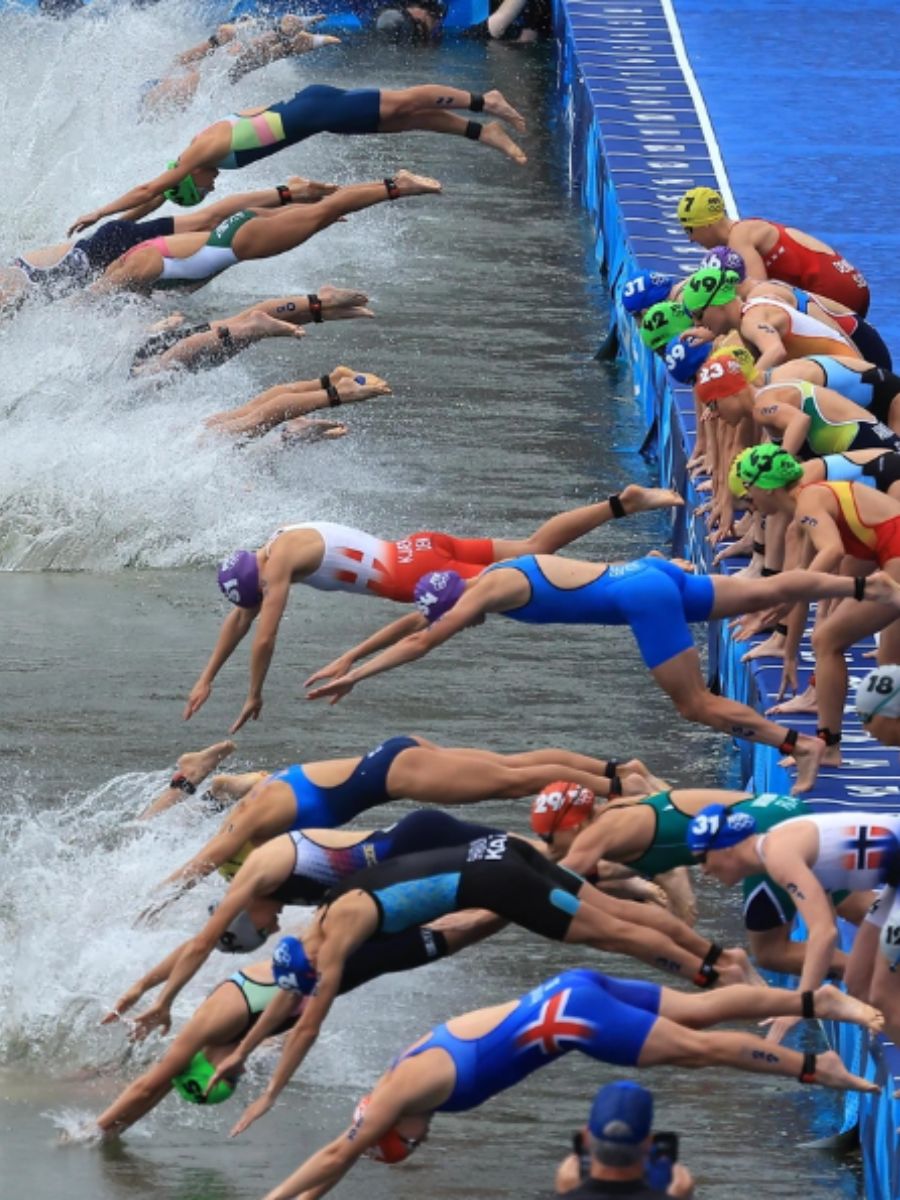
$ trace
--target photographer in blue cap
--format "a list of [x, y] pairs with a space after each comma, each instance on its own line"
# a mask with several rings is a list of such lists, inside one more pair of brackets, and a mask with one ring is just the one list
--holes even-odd
[[694, 1181], [689, 1171], [677, 1159], [677, 1134], [652, 1134], [654, 1104], [652, 1092], [632, 1081], [617, 1081], [601, 1088], [594, 1099], [585, 1135], [577, 1134], [575, 1152], [562, 1163], [557, 1173], [555, 1191], [572, 1199], [630, 1197], [636, 1200], [663, 1200], [665, 1196], [687, 1198], [694, 1196]]

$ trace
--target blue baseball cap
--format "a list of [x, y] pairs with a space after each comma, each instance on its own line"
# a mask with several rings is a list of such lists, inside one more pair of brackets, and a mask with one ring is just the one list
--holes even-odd
[[711, 850], [719, 850], [729, 848], [738, 844], [754, 834], [758, 828], [755, 818], [749, 813], [730, 810], [721, 804], [712, 804], [702, 809], [691, 821], [688, 828], [686, 840], [689, 850], [695, 854], [703, 854]]
[[621, 295], [623, 307], [631, 314], [642, 312], [656, 303], [668, 300], [670, 292], [676, 281], [674, 277], [655, 272], [638, 272], [624, 282]]
[[682, 340], [679, 336], [670, 340], [665, 349], [665, 359], [666, 367], [670, 374], [679, 384], [691, 384], [700, 369], [704, 365], [712, 351], [712, 343], [699, 341], [692, 338]]
[[589, 1117], [588, 1126], [591, 1136], [596, 1140], [623, 1146], [638, 1146], [649, 1136], [652, 1127], [654, 1107], [652, 1092], [632, 1081], [618, 1081], [600, 1088], [594, 1100]]
[[318, 973], [313, 966], [300, 940], [290, 935], [281, 939], [276, 946], [273, 954], [272, 965], [274, 979], [278, 986], [284, 990], [298, 992], [304, 995], [311, 995], [318, 980]]

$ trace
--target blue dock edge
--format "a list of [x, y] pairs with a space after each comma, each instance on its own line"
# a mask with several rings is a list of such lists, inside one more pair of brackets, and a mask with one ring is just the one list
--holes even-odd
[[[662, 363], [645, 350], [620, 302], [621, 282], [639, 267], [679, 275], [695, 269], [700, 252], [686, 240], [674, 215], [679, 196], [690, 186], [705, 185], [721, 189], [732, 212], [737, 212], [698, 86], [691, 71], [670, 0], [555, 0], [559, 108], [568, 136], [571, 185], [592, 220], [598, 269], [606, 275], [621, 352], [633, 371], [635, 400], [642, 410], [649, 443], [655, 447], [662, 481], [680, 490], [688, 502], [672, 528], [675, 552], [691, 559], [702, 570], [712, 569], [705, 525], [694, 514], [701, 497], [685, 471], [697, 427], [691, 392], [669, 383]], [[896, 1200], [900, 1197], [899, 1104], [892, 1095], [900, 1085], [900, 1050], [883, 1039], [869, 1039], [850, 1026], [836, 1026], [827, 1033], [847, 1064], [855, 1071], [877, 1081], [883, 1090], [875, 1097], [846, 1093], [841, 1133], [858, 1126], [868, 1200]], [[839, 773], [824, 771], [814, 795], [817, 809], [900, 807], [896, 754], [876, 745], [848, 712], [845, 727], [846, 765]], [[726, 627], [710, 628], [710, 661], [724, 692], [762, 709], [771, 703], [781, 671], [774, 660], [740, 663], [745, 647], [734, 642]], [[740, 746], [743, 777], [757, 790], [789, 790], [791, 781], [773, 748]], [[855, 648], [849, 665], [855, 680], [871, 667]], [[853, 927], [841, 928], [842, 948], [852, 944]], [[806, 731], [813, 723], [812, 718], [795, 722]]]

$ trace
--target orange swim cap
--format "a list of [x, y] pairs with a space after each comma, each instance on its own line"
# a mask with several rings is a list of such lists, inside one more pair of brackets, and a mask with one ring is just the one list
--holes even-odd
[[[395, 1126], [388, 1131], [372, 1146], [365, 1152], [365, 1156], [377, 1161], [389, 1164], [395, 1164], [403, 1161], [410, 1156], [420, 1143], [418, 1140], [403, 1137]], [[365, 1111], [371, 1100], [371, 1093], [362, 1097], [356, 1106], [353, 1116], [353, 1123], [355, 1127], [361, 1124]]]
[[737, 394], [749, 386], [738, 359], [729, 353], [708, 359], [698, 374], [694, 389], [694, 395], [702, 404], [708, 404]]
[[587, 787], [568, 781], [557, 781], [544, 788], [534, 799], [530, 818], [532, 830], [542, 838], [550, 837], [557, 830], [577, 828], [592, 816], [596, 795]]

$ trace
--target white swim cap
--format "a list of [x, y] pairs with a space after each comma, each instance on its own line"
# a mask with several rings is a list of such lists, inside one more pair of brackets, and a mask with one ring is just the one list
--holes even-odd
[[888, 665], [877, 667], [861, 680], [856, 691], [856, 710], [864, 725], [876, 717], [900, 718], [900, 665]]

